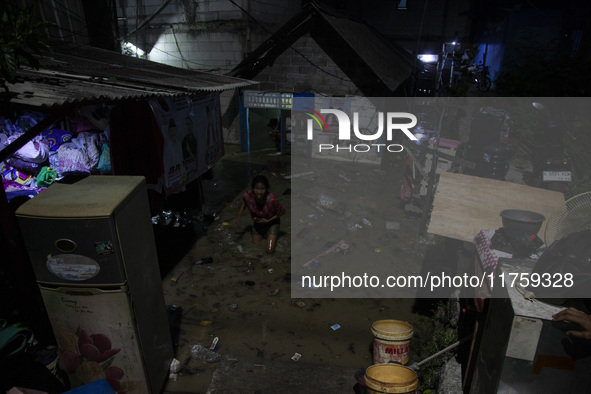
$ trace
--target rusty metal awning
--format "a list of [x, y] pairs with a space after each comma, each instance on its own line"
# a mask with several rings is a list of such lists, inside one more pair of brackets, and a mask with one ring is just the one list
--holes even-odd
[[22, 69], [17, 72], [18, 80], [12, 84], [7, 82], [9, 103], [43, 109], [73, 104], [86, 104], [115, 101], [127, 99], [145, 99], [161, 96], [193, 95], [202, 92], [219, 92], [258, 84], [258, 82], [225, 75], [183, 69], [84, 45], [62, 44], [53, 47], [54, 52], [40, 57], [40, 69]]

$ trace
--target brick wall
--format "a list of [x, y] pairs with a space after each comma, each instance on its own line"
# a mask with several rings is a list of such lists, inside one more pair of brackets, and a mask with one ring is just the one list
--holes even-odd
[[[147, 59], [178, 67], [211, 72], [227, 73], [244, 58], [246, 54], [254, 49], [291, 17], [300, 10], [300, 2], [285, 0], [235, 0], [236, 5], [227, 0], [171, 0], [157, 15], [153, 16], [163, 0], [144, 0], [140, 7], [128, 0], [118, 0], [119, 29], [122, 36], [127, 36], [128, 41], [147, 52]], [[137, 26], [148, 19], [148, 23], [139, 30]]]
[[308, 34], [296, 41], [293, 45], [277, 58], [272, 66], [264, 69], [255, 79], [262, 82], [258, 90], [271, 90], [291, 92], [306, 92], [319, 93], [330, 96], [342, 96], [359, 94], [359, 90]]

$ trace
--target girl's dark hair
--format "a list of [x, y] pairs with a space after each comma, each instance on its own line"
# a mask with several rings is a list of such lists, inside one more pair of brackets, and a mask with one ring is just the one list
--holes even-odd
[[265, 176], [261, 175], [258, 175], [253, 178], [251, 186], [252, 186], [252, 189], [254, 189], [256, 184], [260, 183], [264, 183], [263, 184], [267, 190], [270, 188], [269, 182], [267, 178]]

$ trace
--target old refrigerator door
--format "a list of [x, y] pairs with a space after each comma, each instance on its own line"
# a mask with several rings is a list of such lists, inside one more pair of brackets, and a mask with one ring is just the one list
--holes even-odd
[[143, 362], [129, 297], [125, 287], [113, 290], [104, 290], [92, 288], [73, 288], [69, 287], [51, 288], [39, 286], [60, 351], [60, 365], [67, 373], [72, 387], [78, 387], [100, 379], [105, 378], [116, 392], [122, 392], [142, 394], [150, 392], [147, 373]]

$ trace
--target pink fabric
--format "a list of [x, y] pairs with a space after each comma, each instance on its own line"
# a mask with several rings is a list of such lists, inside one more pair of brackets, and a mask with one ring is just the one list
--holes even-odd
[[255, 196], [253, 192], [249, 190], [250, 191], [245, 192], [242, 198], [246, 206], [249, 210], [251, 214], [252, 220], [255, 222], [259, 222], [263, 219], [269, 219], [276, 215], [283, 213], [285, 209], [282, 205], [273, 194], [269, 192], [267, 195], [267, 199], [265, 205], [261, 208], [257, 205]]
[[[491, 248], [491, 240], [495, 233], [496, 230], [482, 229], [474, 239], [477, 249], [483, 270], [492, 269], [493, 277], [500, 257], [509, 258], [513, 256], [511, 254]], [[492, 278], [487, 275], [488, 285], [490, 288]]]

